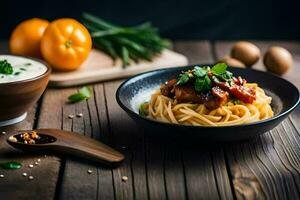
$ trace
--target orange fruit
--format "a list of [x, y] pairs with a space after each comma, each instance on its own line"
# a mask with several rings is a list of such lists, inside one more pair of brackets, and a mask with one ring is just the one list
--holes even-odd
[[33, 18], [22, 22], [18, 25], [17, 26], [13, 31], [10, 38], [9, 43], [10, 52], [13, 54], [21, 55], [26, 56], [36, 57], [40, 58], [41, 57], [40, 46], [41, 39], [45, 30], [47, 27], [49, 23], [47, 20], [37, 18]]
[[54, 21], [49, 25], [44, 33], [41, 43], [41, 51], [44, 59], [51, 65], [54, 70], [61, 71], [69, 71], [77, 69], [87, 58], [92, 46], [92, 40], [90, 35], [88, 31], [82, 24], [77, 21], [73, 19], [67, 18], [63, 18]]

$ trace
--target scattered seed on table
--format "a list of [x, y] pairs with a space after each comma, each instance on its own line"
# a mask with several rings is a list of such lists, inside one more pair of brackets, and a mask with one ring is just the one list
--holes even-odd
[[78, 113], [76, 116], [80, 118], [84, 116], [83, 115], [82, 113]]
[[11, 136], [7, 139], [12, 142], [17, 142], [17, 140], [14, 136]]
[[39, 163], [37, 162], [33, 163], [36, 165], [39, 165]]
[[91, 174], [93, 171], [89, 169], [87, 170], [88, 174]]
[[33, 168], [35, 166], [33, 164], [29, 164], [29, 168]]
[[4, 175], [2, 174], [0, 174], [0, 178], [4, 178]]
[[28, 180], [33, 180], [35, 178], [32, 176], [27, 177], [30, 179]]
[[2, 131], [2, 135], [5, 135], [7, 133], [4, 131]]
[[122, 146], [122, 149], [126, 149], [126, 146]]
[[27, 175], [28, 174], [24, 172], [23, 174], [22, 172], [22, 176], [26, 177]]
[[128, 177], [126, 176], [122, 176], [122, 181], [126, 182], [128, 179]]
[[44, 155], [45, 159], [47, 156], [48, 155]]
[[75, 116], [71, 114], [69, 115], [68, 116], [69, 119], [73, 119], [74, 117]]
[[42, 159], [37, 159], [37, 162], [40, 162], [41, 160]]

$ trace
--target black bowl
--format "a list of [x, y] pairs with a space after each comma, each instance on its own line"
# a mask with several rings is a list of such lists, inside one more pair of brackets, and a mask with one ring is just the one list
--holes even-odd
[[152, 93], [159, 88], [160, 85], [170, 79], [175, 78], [183, 70], [187, 70], [192, 68], [195, 66], [188, 66], [186, 67], [179, 67], [166, 69], [156, 70], [137, 75], [124, 82], [118, 89], [116, 93], [116, 99], [121, 108], [127, 112], [130, 117], [136, 120], [137, 124], [143, 126], [148, 134], [158, 135], [170, 137], [170, 136], [178, 138], [190, 138], [211, 140], [228, 141], [245, 139], [260, 135], [272, 129], [288, 116], [288, 114], [299, 104], [299, 91], [295, 86], [286, 80], [272, 74], [256, 70], [236, 68], [230, 67], [229, 70], [235, 74], [243, 77], [250, 82], [256, 82], [264, 89], [267, 95], [272, 97], [272, 101], [271, 105], [274, 112], [274, 117], [264, 120], [252, 123], [240, 125], [216, 127], [200, 126], [182, 125], [166, 123], [144, 117], [138, 114], [138, 108], [141, 103], [149, 100]]

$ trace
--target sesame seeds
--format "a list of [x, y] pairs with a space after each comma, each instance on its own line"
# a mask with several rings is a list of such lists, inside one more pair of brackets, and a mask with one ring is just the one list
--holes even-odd
[[4, 178], [4, 174], [0, 174], [0, 178]]
[[23, 175], [22, 176], [26, 177], [27, 175], [27, 173], [25, 172], [21, 174]]
[[12, 142], [17, 142], [17, 140], [14, 136], [11, 136], [7, 139]]
[[29, 168], [33, 168], [35, 166], [33, 164], [29, 164], [28, 166]]
[[71, 114], [69, 115], [68, 116], [69, 119], [73, 119], [74, 117], [75, 116]]
[[[79, 118], [83, 117], [83, 113], [78, 113], [77, 112], [76, 117]], [[75, 116], [72, 114], [68, 115], [69, 120], [70, 119], [73, 119]]]
[[2, 131], [2, 135], [5, 135], [7, 133], [4, 131]]
[[127, 176], [122, 176], [122, 181], [125, 182], [129, 179], [128, 178]]
[[35, 178], [33, 176], [29, 176], [28, 178], [29, 180], [33, 180]]
[[88, 169], [87, 172], [88, 174], [92, 174], [93, 171], [90, 169]]

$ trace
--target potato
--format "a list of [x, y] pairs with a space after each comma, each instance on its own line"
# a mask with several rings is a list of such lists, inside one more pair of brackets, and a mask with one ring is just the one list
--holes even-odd
[[226, 56], [224, 57], [217, 62], [223, 62], [227, 64], [229, 66], [243, 68], [247, 67], [245, 65], [245, 64], [238, 60], [234, 58], [228, 57], [230, 56]]
[[263, 59], [264, 64], [268, 71], [269, 71], [276, 74], [281, 75], [287, 72], [290, 67], [291, 67], [293, 63], [293, 59], [292, 56], [289, 51], [281, 47], [275, 46], [273, 46], [268, 49], [264, 56], [264, 61]]
[[259, 48], [255, 45], [249, 42], [244, 41], [240, 41], [233, 45], [231, 52], [231, 57], [236, 59], [240, 61], [246, 65], [248, 67], [250, 67], [258, 61], [260, 57], [260, 52]]

